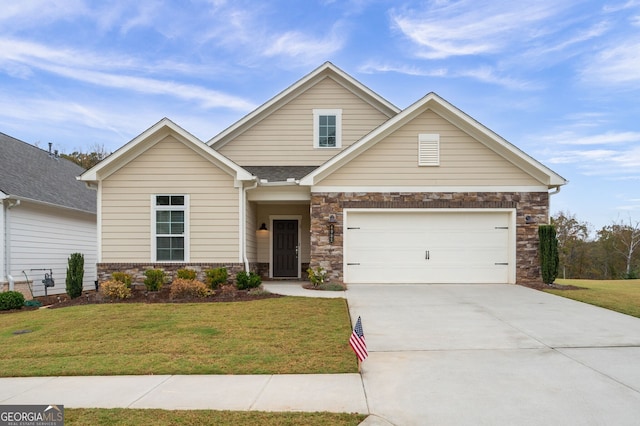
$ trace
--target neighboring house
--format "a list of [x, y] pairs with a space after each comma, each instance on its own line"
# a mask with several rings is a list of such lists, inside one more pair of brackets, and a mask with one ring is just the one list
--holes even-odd
[[98, 188], [99, 276], [106, 279], [115, 269], [131, 272], [139, 278], [146, 268], [159, 267], [171, 272], [183, 266], [199, 269], [226, 265], [232, 274], [243, 269], [257, 271], [266, 278], [305, 278], [305, 268], [323, 266], [333, 282], [356, 283], [525, 283], [539, 280], [537, 225], [549, 222], [549, 196], [567, 181], [432, 92], [402, 111], [330, 63], [324, 64], [206, 143], [165, 118], [80, 177]]
[[95, 289], [97, 252], [96, 231], [96, 193], [76, 178], [85, 170], [72, 162], [58, 156], [56, 152], [48, 152], [4, 134], [0, 134], [0, 289], [7, 290], [12, 287], [31, 298], [30, 285], [34, 296], [45, 295], [43, 280], [51, 268], [55, 286], [46, 289], [48, 294], [66, 293], [65, 281], [69, 255], [75, 252], [83, 253], [85, 258], [84, 288]]

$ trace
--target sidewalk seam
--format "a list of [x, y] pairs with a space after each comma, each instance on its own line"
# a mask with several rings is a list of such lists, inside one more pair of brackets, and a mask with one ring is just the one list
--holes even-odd
[[254, 407], [262, 395], [265, 390], [272, 380], [274, 375], [269, 375], [268, 379], [263, 386], [257, 393], [256, 397], [255, 398], [249, 406], [248, 409], [250, 411], [254, 409]]
[[143, 398], [147, 396], [152, 392], [172, 378], [176, 376], [174, 375], [168, 375], [166, 379], [160, 382], [151, 388], [149, 389], [140, 396], [129, 403], [126, 407], [127, 408], [132, 408], [130, 407], [139, 401]]

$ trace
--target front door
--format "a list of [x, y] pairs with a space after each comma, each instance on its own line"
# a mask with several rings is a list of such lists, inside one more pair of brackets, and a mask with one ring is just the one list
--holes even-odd
[[299, 270], [298, 261], [298, 220], [273, 220], [273, 277], [298, 277]]

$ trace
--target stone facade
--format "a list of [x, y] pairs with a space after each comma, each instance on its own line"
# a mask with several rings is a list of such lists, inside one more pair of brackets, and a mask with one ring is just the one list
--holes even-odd
[[143, 285], [145, 277], [144, 272], [149, 269], [162, 269], [167, 275], [170, 282], [176, 277], [176, 271], [183, 268], [196, 270], [197, 274], [197, 279], [204, 282], [206, 277], [204, 271], [210, 269], [222, 267], [226, 267], [228, 272], [228, 282], [231, 283], [235, 282], [236, 274], [244, 269], [243, 263], [97, 263], [98, 281], [101, 283], [110, 280], [113, 272], [123, 272], [129, 274], [132, 278], [132, 285]]
[[[540, 274], [538, 255], [538, 224], [548, 224], [549, 212], [549, 194], [545, 192], [454, 192], [432, 193], [407, 193], [391, 192], [387, 193], [311, 193], [311, 268], [320, 266], [328, 271], [330, 281], [343, 283], [343, 208], [422, 208], [427, 209], [450, 208], [508, 208], [516, 210], [516, 279], [519, 284], [534, 284], [539, 282]], [[333, 224], [333, 243], [330, 243], [330, 230], [329, 219], [332, 214], [337, 221]]]

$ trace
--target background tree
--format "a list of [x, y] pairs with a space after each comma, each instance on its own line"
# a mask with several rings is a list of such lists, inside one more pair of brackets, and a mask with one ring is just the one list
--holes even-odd
[[602, 252], [610, 254], [607, 257], [613, 270], [612, 275], [613, 278], [624, 278], [628, 279], [637, 278], [637, 270], [640, 263], [640, 221], [633, 222], [630, 217], [627, 222], [620, 220], [602, 228], [598, 233], [598, 239], [599, 243], [603, 249]]
[[576, 219], [575, 215], [569, 212], [560, 211], [551, 218], [551, 224], [555, 227], [558, 244], [559, 268], [560, 275], [564, 278], [573, 278], [584, 277], [589, 274], [592, 265], [590, 253], [592, 250], [589, 239], [590, 231], [590, 224], [586, 222], [582, 222]]
[[103, 145], [93, 144], [90, 148], [90, 152], [75, 151], [70, 154], [61, 154], [61, 157], [65, 158], [77, 164], [85, 169], [89, 169], [110, 155], [105, 149]]

